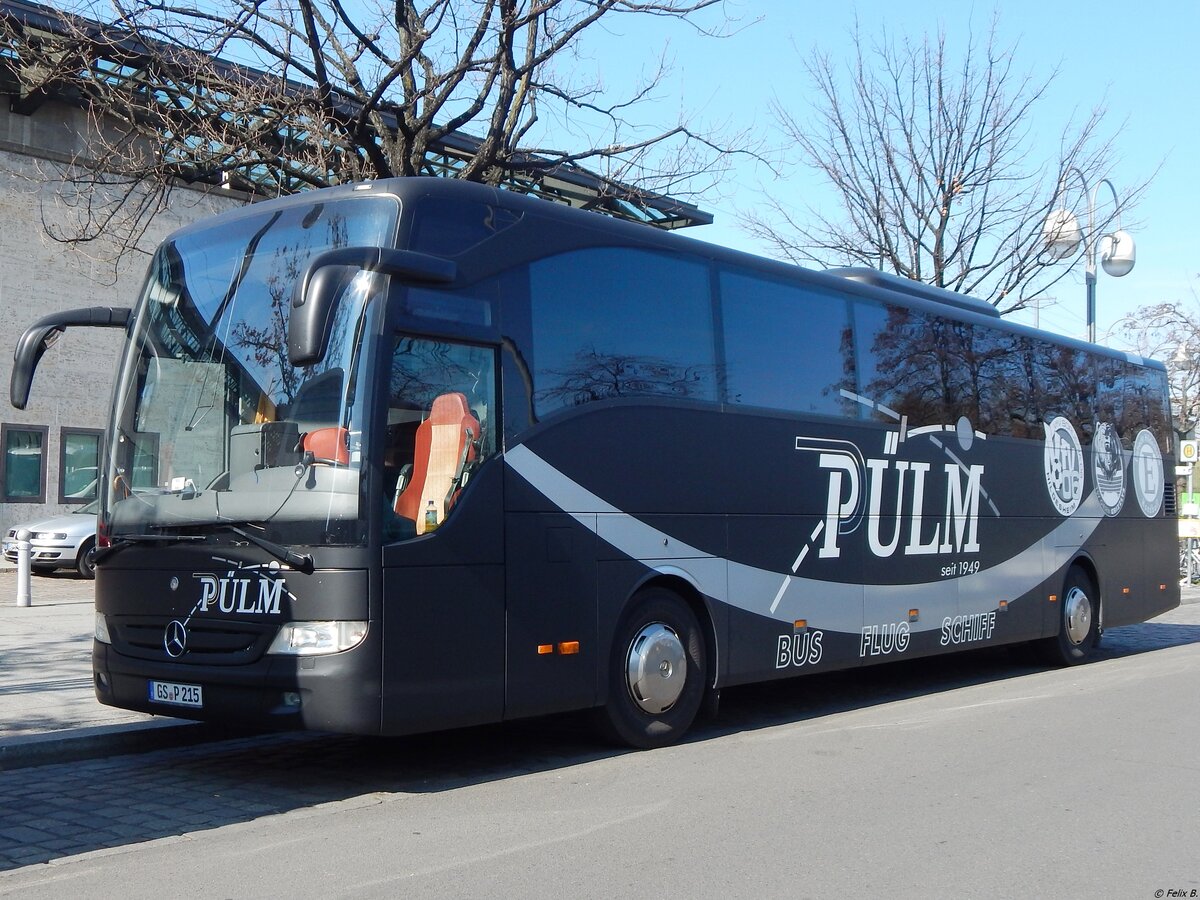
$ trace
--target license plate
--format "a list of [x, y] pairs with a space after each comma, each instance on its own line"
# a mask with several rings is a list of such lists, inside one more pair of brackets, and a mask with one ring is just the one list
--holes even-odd
[[149, 681], [149, 698], [150, 702], [172, 705], [199, 708], [203, 706], [201, 686], [157, 681]]

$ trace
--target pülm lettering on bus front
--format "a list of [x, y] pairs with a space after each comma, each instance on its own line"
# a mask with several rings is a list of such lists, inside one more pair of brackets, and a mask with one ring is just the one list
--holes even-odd
[[249, 587], [252, 578], [234, 578], [235, 572], [230, 570], [223, 578], [209, 573], [198, 573], [194, 576], [201, 584], [201, 595], [197, 607], [199, 613], [207, 612], [214, 603], [222, 613], [263, 614], [279, 614], [284, 581], [278, 578], [258, 578], [259, 589], [257, 597], [252, 599]]
[[[866, 462], [867, 500], [867, 539], [871, 552], [880, 559], [893, 556], [907, 532], [907, 540], [902, 551], [905, 556], [979, 552], [978, 518], [984, 465], [971, 465], [968, 469], [952, 463], [945, 464], [946, 500], [944, 516], [930, 528], [925, 512], [926, 480], [931, 470], [931, 464], [899, 460], [867, 458]], [[858, 461], [849, 455], [836, 452], [821, 452], [818, 465], [829, 473], [826, 513], [819, 556], [823, 558], [838, 558], [841, 554], [839, 543], [841, 523], [850, 521], [858, 515], [864, 475]], [[894, 521], [892, 535], [881, 534], [883, 524], [888, 518]], [[894, 489], [888, 492], [885, 484], [889, 471], [895, 473]], [[893, 507], [884, 514], [884, 501], [890, 501]]]

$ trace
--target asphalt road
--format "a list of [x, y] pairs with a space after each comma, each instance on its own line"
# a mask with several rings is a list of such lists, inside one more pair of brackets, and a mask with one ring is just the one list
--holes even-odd
[[1014, 661], [1006, 651], [980, 652], [726, 692], [718, 721], [702, 725], [684, 745], [644, 754], [598, 746], [579, 720], [567, 717], [405, 739], [377, 740], [307, 735], [256, 737], [142, 754], [14, 770], [0, 777], [0, 894], [27, 897], [498, 897], [828, 897], [833, 896], [1132, 897], [1200, 896], [1200, 718], [1200, 607], [1192, 604], [1147, 624], [1109, 631], [1099, 660], [1072, 670], [1044, 670]]

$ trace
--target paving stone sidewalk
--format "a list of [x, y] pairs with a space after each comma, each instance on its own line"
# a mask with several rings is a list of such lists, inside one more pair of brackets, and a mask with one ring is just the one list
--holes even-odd
[[143, 733], [159, 730], [165, 726], [183, 726], [182, 721], [106, 707], [96, 701], [93, 690], [90, 654], [94, 621], [94, 582], [66, 573], [32, 578], [32, 607], [17, 607], [17, 579], [15, 569], [0, 569], [0, 769], [8, 768], [19, 758], [62, 758], [69, 747], [75, 752], [136, 745], [146, 739]]

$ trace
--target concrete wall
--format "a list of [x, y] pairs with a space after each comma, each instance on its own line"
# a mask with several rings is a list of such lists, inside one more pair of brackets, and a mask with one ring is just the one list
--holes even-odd
[[247, 201], [245, 197], [211, 189], [174, 188], [168, 208], [154, 217], [136, 253], [113, 262], [113, 246], [99, 241], [78, 248], [53, 241], [45, 228], [69, 229], [79, 214], [66, 202], [71, 192], [62, 179], [67, 164], [87, 143], [88, 120], [84, 111], [49, 100], [30, 117], [9, 112], [8, 98], [0, 94], [0, 392], [0, 423], [7, 426], [47, 427], [43, 448], [46, 473], [44, 501], [7, 503], [0, 495], [0, 529], [68, 511], [75, 505], [60, 503], [60, 453], [64, 429], [103, 429], [106, 425], [122, 334], [116, 329], [71, 329], [42, 357], [26, 411], [15, 410], [7, 400], [13, 350], [22, 331], [38, 318], [55, 311], [88, 306], [132, 306], [140, 288], [151, 250], [165, 235], [186, 224]]

